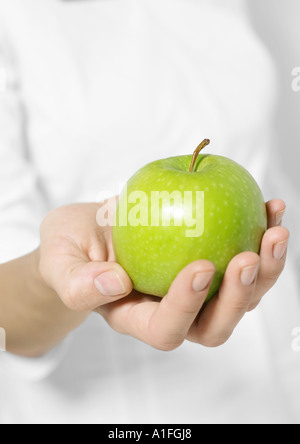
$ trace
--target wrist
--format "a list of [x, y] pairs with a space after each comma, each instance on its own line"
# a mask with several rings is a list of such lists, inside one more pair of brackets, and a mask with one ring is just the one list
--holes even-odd
[[39, 327], [39, 341], [28, 341], [28, 349], [18, 353], [28, 357], [32, 357], [41, 356], [59, 343], [73, 330], [80, 326], [88, 317], [88, 313], [78, 313], [74, 312], [67, 307], [60, 298], [56, 291], [49, 286], [40, 270], [40, 262], [41, 256], [40, 247], [26, 257], [29, 265], [23, 269], [31, 275], [24, 278], [27, 285], [25, 294], [30, 294], [30, 316], [34, 314], [33, 321], [33, 330]]
[[40, 268], [40, 247], [31, 253], [28, 257], [30, 274], [31, 274], [30, 279], [27, 280], [28, 283], [30, 283], [32, 293], [36, 294], [45, 299], [50, 299], [53, 301], [59, 298], [55, 291], [47, 284], [41, 273]]

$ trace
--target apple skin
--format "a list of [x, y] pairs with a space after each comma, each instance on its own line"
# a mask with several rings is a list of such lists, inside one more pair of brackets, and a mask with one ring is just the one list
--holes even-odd
[[[262, 193], [257, 183], [247, 170], [229, 158], [213, 155], [198, 155], [193, 172], [189, 172], [192, 156], [179, 156], [152, 162], [140, 170], [128, 181], [127, 186], [121, 193], [117, 205], [113, 230], [113, 244], [117, 262], [124, 268], [130, 277], [136, 291], [161, 297], [166, 295], [172, 282], [180, 271], [191, 262], [201, 259], [212, 261], [217, 269], [208, 295], [207, 301], [217, 294], [223, 279], [227, 267], [231, 259], [242, 252], [248, 251], [259, 253], [262, 239], [267, 227], [267, 216], [266, 207]], [[129, 213], [134, 204], [128, 203], [127, 198], [133, 191], [143, 191], [148, 196], [148, 211], [151, 203], [151, 191], [167, 191], [171, 193], [176, 190], [183, 191], [204, 191], [204, 233], [198, 237], [186, 237], [188, 227], [183, 222], [182, 226], [172, 226], [172, 217], [170, 226], [151, 226], [150, 214], [148, 226], [120, 226], [119, 215], [121, 205], [127, 203]], [[165, 209], [162, 205], [159, 211], [160, 222]]]

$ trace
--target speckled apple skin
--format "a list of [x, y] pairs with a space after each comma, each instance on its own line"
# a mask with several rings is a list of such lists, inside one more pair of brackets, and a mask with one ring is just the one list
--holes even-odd
[[[136, 291], [161, 297], [166, 295], [172, 282], [179, 272], [188, 264], [199, 259], [208, 259], [216, 265], [216, 273], [207, 300], [208, 301], [218, 292], [228, 265], [232, 258], [242, 252], [249, 251], [259, 253], [262, 239], [267, 227], [267, 216], [265, 203], [261, 190], [254, 179], [245, 168], [225, 157], [213, 155], [199, 155], [193, 173], [189, 172], [191, 156], [180, 156], [156, 161], [147, 165], [136, 173], [127, 183], [127, 192], [122, 191], [116, 210], [113, 232], [113, 244], [117, 261], [126, 271], [130, 277]], [[176, 190], [183, 191], [204, 191], [204, 233], [199, 237], [186, 237], [186, 230], [191, 228], [184, 225], [180, 227], [174, 226], [150, 226], [150, 210], [149, 213], [149, 226], [119, 226], [119, 214], [120, 202], [133, 191], [144, 191], [151, 203], [151, 191], [167, 191], [171, 193]], [[134, 204], [128, 204], [129, 211]]]

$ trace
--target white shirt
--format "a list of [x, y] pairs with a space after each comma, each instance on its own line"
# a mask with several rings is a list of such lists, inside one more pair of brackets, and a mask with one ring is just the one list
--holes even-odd
[[[4, 262], [28, 252], [39, 244], [38, 226], [49, 209], [71, 202], [94, 201], [108, 194], [115, 194], [123, 183], [140, 167], [150, 161], [174, 155], [191, 153], [203, 138], [211, 137], [213, 153], [226, 155], [246, 166], [262, 186], [265, 177], [270, 147], [271, 121], [275, 89], [273, 66], [266, 52], [248, 23], [242, 1], [156, 0], [61, 1], [56, 0], [0, 0], [0, 66], [6, 73], [6, 88], [0, 95], [0, 261]], [[298, 422], [300, 403], [300, 354], [292, 349], [292, 331], [299, 325], [300, 310], [293, 265], [289, 264], [284, 275], [259, 309], [245, 317], [228, 343], [219, 349], [207, 349], [189, 342], [170, 354], [157, 351], [131, 338], [117, 334], [99, 316], [93, 315], [59, 347], [41, 359], [28, 360], [0, 353], [0, 423], [137, 423]]]

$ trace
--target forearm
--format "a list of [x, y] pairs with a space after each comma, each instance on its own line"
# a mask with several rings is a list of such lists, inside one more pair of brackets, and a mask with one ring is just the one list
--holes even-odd
[[76, 313], [70, 310], [65, 306], [56, 293], [45, 284], [39, 275], [39, 249], [28, 255], [5, 264], [0, 265], [0, 326], [6, 330], [7, 351], [19, 355], [32, 357], [41, 355], [51, 349], [67, 336], [69, 332], [78, 327], [87, 317], [89, 313]]

